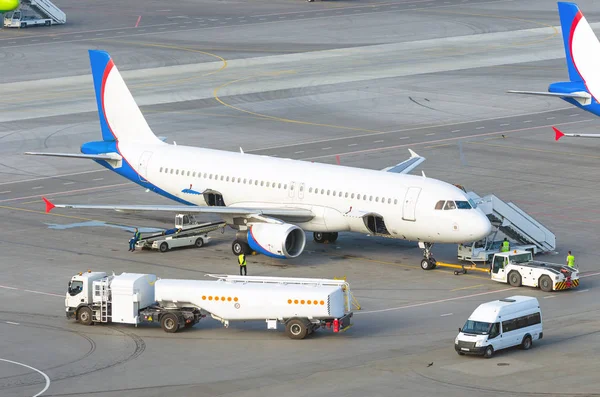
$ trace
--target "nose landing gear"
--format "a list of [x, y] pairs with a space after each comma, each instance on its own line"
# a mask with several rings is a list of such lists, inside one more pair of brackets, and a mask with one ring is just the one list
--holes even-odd
[[424, 270], [430, 270], [435, 269], [436, 265], [436, 261], [434, 257], [432, 255], [431, 251], [433, 244], [434, 243], [419, 242], [419, 247], [423, 249], [423, 254], [424, 258], [421, 262], [421, 268]]

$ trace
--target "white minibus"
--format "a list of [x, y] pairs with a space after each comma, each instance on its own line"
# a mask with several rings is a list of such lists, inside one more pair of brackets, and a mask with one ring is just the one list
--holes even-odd
[[513, 296], [503, 299], [497, 300], [479, 305], [467, 320], [463, 327], [459, 329], [459, 333], [455, 340], [455, 350], [460, 355], [471, 354], [482, 355], [487, 358], [492, 357], [495, 351], [515, 346], [520, 346], [526, 350], [531, 348], [533, 341], [543, 339], [542, 316], [538, 301], [535, 297], [519, 296]]

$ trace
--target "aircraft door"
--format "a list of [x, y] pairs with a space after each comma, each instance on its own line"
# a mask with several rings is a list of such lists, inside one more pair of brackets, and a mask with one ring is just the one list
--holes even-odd
[[421, 188], [415, 187], [410, 187], [407, 191], [404, 199], [403, 208], [403, 220], [412, 221], [416, 221], [415, 214], [416, 205]]
[[149, 162], [150, 159], [153, 153], [154, 152], [144, 151], [140, 157], [138, 167], [138, 173], [140, 181], [145, 182], [147, 182], [146, 178], [147, 176], [147, 169]]

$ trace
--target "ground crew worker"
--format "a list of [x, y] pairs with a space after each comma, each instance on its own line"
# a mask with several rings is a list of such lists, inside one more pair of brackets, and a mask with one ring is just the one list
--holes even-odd
[[509, 252], [510, 250], [510, 244], [506, 237], [505, 237], [501, 247], [501, 252]]
[[135, 228], [134, 234], [133, 236], [129, 241], [129, 251], [131, 252], [135, 251], [135, 246], [136, 242], [140, 240], [141, 236], [141, 234], [138, 230], [138, 228]]
[[573, 268], [575, 267], [574, 262], [574, 257], [571, 252], [572, 251], [568, 251], [567, 262], [567, 266], [571, 268]]
[[247, 275], [246, 261], [245, 254], [243, 253], [238, 256], [238, 261], [240, 268], [240, 275], [242, 275], [242, 270], [244, 273], [244, 275]]

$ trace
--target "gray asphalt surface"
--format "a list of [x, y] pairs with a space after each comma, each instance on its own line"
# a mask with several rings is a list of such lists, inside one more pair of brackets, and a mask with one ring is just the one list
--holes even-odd
[[[33, 396], [47, 385], [42, 374], [8, 360], [34, 367], [49, 376], [50, 386], [43, 395], [211, 396], [306, 395], [389, 396], [598, 395], [599, 268], [595, 257], [596, 230], [600, 219], [598, 199], [599, 140], [553, 140], [553, 124], [567, 132], [598, 133], [598, 119], [559, 100], [508, 95], [506, 89], [545, 90], [549, 83], [567, 79], [555, 2], [541, 1], [250, 1], [192, 1], [173, 3], [133, 0], [114, 9], [93, 1], [56, 0], [68, 14], [68, 25], [18, 30], [0, 30], [0, 250], [0, 396]], [[417, 266], [422, 253], [414, 243], [343, 233], [335, 244], [317, 245], [309, 238], [304, 255], [284, 262], [256, 255], [248, 260], [250, 275], [318, 277], [347, 277], [359, 305], [351, 330], [339, 335], [322, 332], [302, 342], [288, 340], [282, 331], [267, 331], [262, 323], [233, 324], [226, 330], [215, 321], [205, 319], [191, 330], [171, 335], [156, 327], [98, 326], [84, 327], [64, 319], [64, 293], [69, 277], [85, 270], [153, 273], [164, 278], [202, 278], [208, 273], [237, 273], [237, 265], [229, 247], [234, 236], [229, 229], [201, 249], [181, 249], [162, 254], [155, 252], [126, 252], [130, 227], [169, 228], [173, 221], [170, 214], [138, 214], [56, 211], [45, 215], [41, 195], [61, 203], [109, 203], [166, 204], [170, 202], [86, 161], [22, 156], [23, 151], [78, 152], [82, 143], [100, 138], [87, 53], [92, 47], [109, 50], [155, 133], [170, 142], [290, 158], [331, 163], [378, 169], [403, 161], [411, 148], [428, 159], [415, 172], [461, 185], [482, 195], [492, 193], [523, 208], [557, 235], [557, 252], [539, 259], [562, 263], [568, 249], [574, 252], [583, 276], [579, 290], [548, 294], [529, 288], [514, 288], [491, 281], [484, 272], [455, 276], [447, 268], [424, 272]], [[452, 344], [458, 329], [479, 303], [516, 294], [537, 296], [544, 314], [544, 337], [531, 351], [509, 350], [490, 360], [455, 355]], [[600, 9], [590, 0], [579, 4], [594, 28], [600, 26]], [[437, 260], [456, 263], [456, 246], [434, 246]]]

